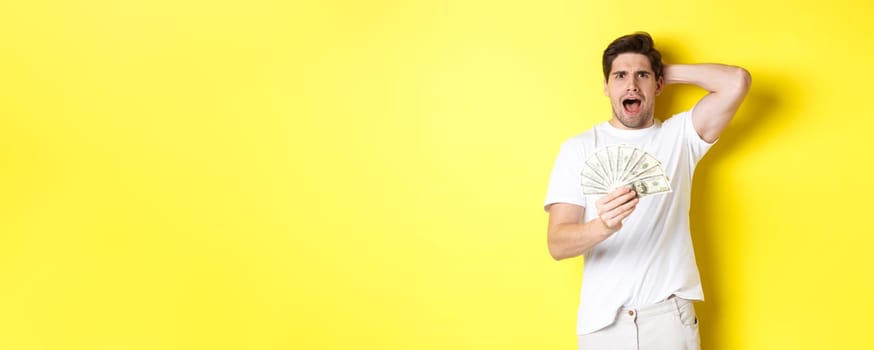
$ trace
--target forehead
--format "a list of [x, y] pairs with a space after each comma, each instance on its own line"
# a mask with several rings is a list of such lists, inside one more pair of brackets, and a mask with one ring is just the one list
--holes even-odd
[[644, 55], [636, 53], [624, 53], [617, 56], [612, 63], [611, 68], [611, 72], [622, 71], [652, 71], [652, 68], [649, 59]]

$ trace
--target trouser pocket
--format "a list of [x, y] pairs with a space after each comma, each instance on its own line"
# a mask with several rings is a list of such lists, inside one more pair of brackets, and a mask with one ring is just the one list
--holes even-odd
[[698, 322], [697, 315], [693, 303], [687, 300], [679, 299], [677, 302], [678, 315], [680, 320], [683, 325], [688, 326], [697, 326]]

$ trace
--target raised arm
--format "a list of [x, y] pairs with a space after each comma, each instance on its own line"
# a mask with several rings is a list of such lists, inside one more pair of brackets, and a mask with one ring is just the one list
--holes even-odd
[[709, 91], [695, 106], [692, 116], [692, 123], [699, 136], [706, 142], [711, 143], [717, 140], [719, 136], [731, 120], [741, 104], [749, 88], [751, 80], [749, 72], [741, 67], [718, 64], [700, 64], [686, 65], [676, 64], [674, 65], [665, 65], [663, 72], [666, 84], [692, 84]]

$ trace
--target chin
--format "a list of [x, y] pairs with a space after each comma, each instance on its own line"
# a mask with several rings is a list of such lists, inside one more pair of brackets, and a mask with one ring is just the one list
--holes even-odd
[[638, 129], [646, 127], [649, 123], [651, 118], [647, 118], [642, 116], [636, 117], [629, 117], [619, 118], [620, 122], [627, 128]]

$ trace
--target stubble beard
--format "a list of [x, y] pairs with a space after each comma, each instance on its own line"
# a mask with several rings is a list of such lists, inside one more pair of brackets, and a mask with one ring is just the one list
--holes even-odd
[[653, 118], [653, 115], [651, 111], [642, 111], [635, 117], [629, 117], [624, 115], [622, 110], [618, 111], [614, 111], [614, 116], [621, 124], [627, 128], [632, 129], [639, 129], [644, 128], [650, 126]]

